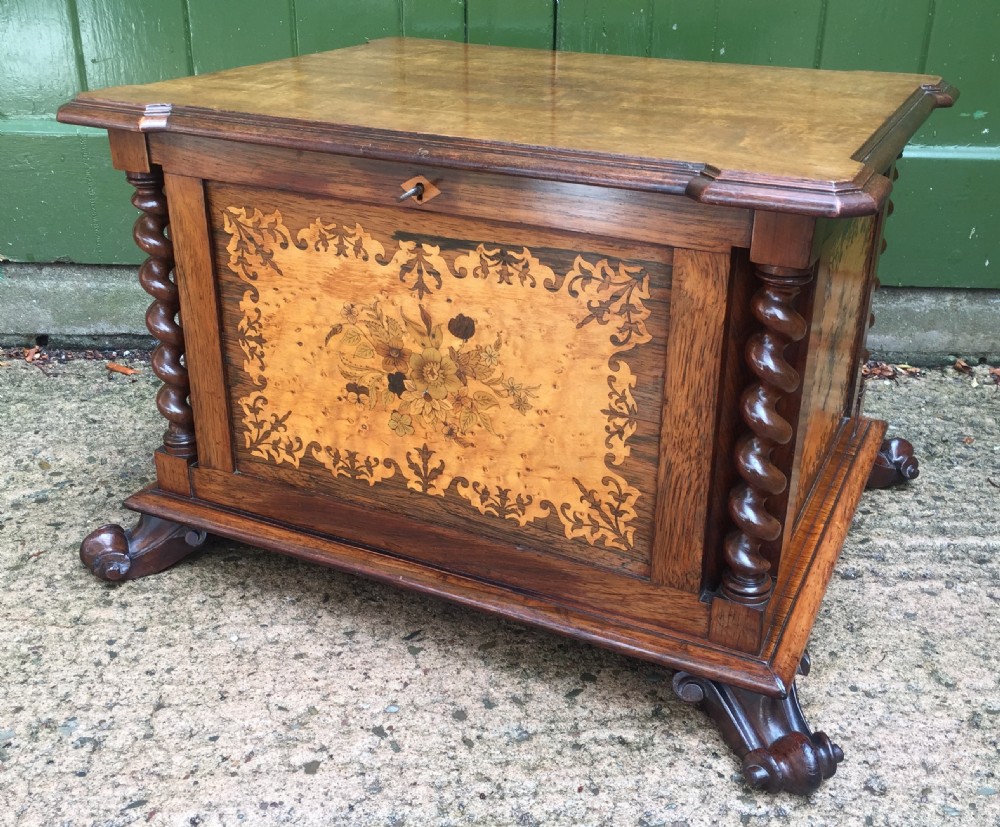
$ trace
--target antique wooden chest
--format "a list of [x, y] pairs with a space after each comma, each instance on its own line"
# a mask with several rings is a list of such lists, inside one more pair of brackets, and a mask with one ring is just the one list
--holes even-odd
[[874, 462], [880, 483], [915, 475], [917, 465], [899, 441], [881, 450], [885, 424], [862, 417], [859, 374], [894, 161], [933, 107], [950, 105], [957, 93], [937, 77], [713, 65], [389, 39], [357, 47], [193, 78], [84, 93], [60, 110], [60, 120], [109, 129], [113, 162], [136, 188], [136, 242], [150, 255], [139, 276], [154, 299], [146, 320], [160, 343], [153, 364], [164, 384], [156, 402], [169, 427], [155, 454], [156, 482], [126, 502], [143, 515], [134, 530], [104, 525], [84, 540], [81, 556], [98, 577], [127, 580], [166, 568], [216, 534], [431, 593], [677, 668], [675, 687], [685, 700], [704, 703], [744, 762], [744, 775], [754, 786], [808, 793], [833, 772], [842, 752], [801, 718], [793, 685], [827, 581]]

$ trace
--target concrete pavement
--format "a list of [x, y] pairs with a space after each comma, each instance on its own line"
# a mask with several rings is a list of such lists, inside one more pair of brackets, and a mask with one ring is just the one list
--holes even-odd
[[739, 767], [707, 718], [672, 696], [670, 671], [434, 600], [225, 541], [157, 576], [116, 587], [97, 581], [79, 565], [76, 549], [82, 536], [102, 522], [130, 520], [120, 500], [152, 479], [150, 451], [164, 429], [152, 402], [157, 382], [141, 360], [135, 377], [109, 373], [101, 360], [32, 364], [0, 354], [0, 759], [0, 823], [16, 825], [607, 825], [617, 827], [721, 825], [1000, 825], [1000, 393], [981, 366], [972, 377], [938, 368], [921, 377], [868, 383], [868, 410], [915, 443], [923, 473], [909, 488], [866, 493], [812, 636], [813, 672], [799, 683], [807, 718], [841, 744], [848, 756], [835, 777], [808, 800], [754, 793], [733, 780]]

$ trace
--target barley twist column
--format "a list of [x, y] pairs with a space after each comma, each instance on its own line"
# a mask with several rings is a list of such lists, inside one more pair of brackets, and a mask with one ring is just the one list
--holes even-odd
[[196, 449], [192, 410], [188, 401], [189, 385], [188, 374], [182, 360], [184, 349], [183, 332], [177, 318], [179, 307], [178, 290], [171, 276], [174, 266], [173, 246], [166, 234], [168, 219], [166, 198], [163, 191], [163, 177], [159, 167], [150, 172], [129, 172], [126, 179], [137, 189], [131, 201], [142, 213], [135, 223], [133, 234], [136, 244], [150, 257], [140, 266], [139, 277], [141, 285], [154, 299], [146, 314], [146, 324], [152, 335], [159, 341], [152, 358], [153, 371], [164, 383], [157, 395], [157, 409], [169, 423], [164, 435], [163, 448], [169, 454], [183, 458], [195, 457]]
[[731, 600], [746, 605], [759, 605], [767, 600], [772, 587], [770, 564], [760, 551], [761, 544], [776, 540], [781, 535], [782, 523], [767, 510], [767, 499], [784, 491], [788, 478], [771, 460], [772, 451], [792, 439], [793, 427], [778, 412], [778, 401], [800, 389], [800, 376], [785, 359], [785, 348], [804, 337], [808, 328], [806, 320], [794, 309], [795, 301], [801, 290], [813, 278], [811, 270], [756, 265], [755, 273], [763, 283], [752, 299], [751, 309], [762, 329], [750, 337], [745, 349], [745, 359], [756, 379], [741, 395], [741, 416], [748, 430], [737, 440], [734, 457], [741, 480], [729, 493], [729, 513], [736, 527], [724, 542], [725, 569], [722, 582], [723, 593]]

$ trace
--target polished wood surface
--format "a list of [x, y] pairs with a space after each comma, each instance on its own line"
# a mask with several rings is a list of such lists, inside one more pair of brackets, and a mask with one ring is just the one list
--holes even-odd
[[64, 119], [110, 127], [112, 158], [137, 188], [137, 243], [150, 255], [140, 279], [154, 297], [149, 326], [162, 343], [154, 359], [168, 431], [156, 455], [157, 483], [126, 502], [144, 515], [133, 531], [106, 525], [85, 540], [81, 557], [98, 576], [128, 580], [170, 566], [214, 533], [459, 601], [684, 670], [677, 691], [714, 714], [754, 785], [806, 794], [833, 772], [842, 754], [803, 720], [794, 695], [795, 676], [836, 559], [878, 453], [874, 484], [915, 473], [915, 460], [898, 440], [881, 447], [886, 425], [860, 416], [856, 386], [893, 157], [933, 107], [950, 103], [954, 93], [939, 78], [705, 65], [394, 40], [194, 79], [84, 94], [62, 111]]
[[672, 250], [644, 245], [623, 246], [603, 239], [529, 232], [378, 208], [257, 189], [211, 187], [209, 201], [222, 292], [238, 464], [244, 473], [257, 474], [261, 463], [331, 485], [337, 494], [349, 492], [413, 512], [442, 507], [404, 496], [407, 492], [462, 502], [459, 519], [481, 521], [490, 532], [498, 521], [546, 532], [510, 540], [539, 543], [648, 575], [660, 418]]
[[[391, 38], [356, 47], [184, 79], [83, 93], [59, 113], [62, 120], [88, 125], [226, 135], [264, 144], [279, 139], [302, 146], [331, 146], [353, 155], [447, 161], [551, 176], [575, 160], [599, 165], [595, 172], [613, 174], [638, 186], [682, 189], [698, 178], [690, 193], [699, 200], [730, 205], [766, 206], [831, 215], [876, 211], [887, 190], [877, 171], [898, 153], [917, 124], [937, 105], [950, 105], [955, 93], [938, 76], [786, 69], [592, 55]], [[592, 173], [576, 169], [578, 180]]]
[[431, 200], [404, 202], [403, 207], [410, 212], [471, 217], [605, 236], [722, 253], [749, 245], [754, 221], [753, 211], [698, 204], [686, 199], [665, 199], [654, 193], [434, 166], [421, 162], [389, 162], [310, 151], [290, 151], [286, 148], [234, 143], [216, 139], [167, 133], [148, 135], [152, 159], [163, 166], [211, 181], [284, 189], [386, 206], [396, 206], [401, 185], [417, 172], [437, 184], [442, 194]]
[[655, 546], [652, 557], [652, 580], [696, 594], [701, 588], [707, 513], [711, 494], [711, 471], [715, 443], [704, 438], [706, 424], [715, 422], [718, 414], [718, 377], [704, 367], [719, 364], [724, 343], [725, 319], [731, 276], [730, 256], [678, 249], [675, 253], [671, 291], [671, 322], [668, 343], [657, 489]]
[[170, 231], [175, 244], [176, 269], [175, 278], [184, 312], [185, 346], [185, 363], [191, 388], [190, 402], [194, 415], [195, 434], [198, 441], [198, 462], [203, 467], [232, 471], [234, 467], [233, 451], [229, 434], [229, 410], [227, 396], [216, 391], [225, 383], [220, 329], [217, 321], [220, 308], [218, 299], [209, 239], [204, 182], [199, 179], [181, 175], [166, 175], [165, 191], [169, 199], [171, 216]]
[[857, 373], [855, 349], [859, 331], [867, 324], [866, 292], [872, 269], [875, 220], [871, 217], [836, 222], [822, 242], [818, 264], [806, 362], [804, 366], [802, 409], [806, 413], [798, 430], [789, 488], [790, 519], [799, 514], [847, 414], [851, 411], [851, 395]]

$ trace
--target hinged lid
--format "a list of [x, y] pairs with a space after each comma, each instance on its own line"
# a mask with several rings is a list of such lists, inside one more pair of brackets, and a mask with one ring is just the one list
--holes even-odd
[[952, 105], [958, 92], [936, 76], [747, 66], [533, 50], [394, 38], [349, 48], [189, 78], [82, 93], [58, 112], [60, 121], [100, 127], [145, 131], [163, 130], [379, 158], [658, 191], [683, 192], [701, 202], [828, 216], [869, 214], [878, 210], [890, 186], [881, 175], [934, 107]]

